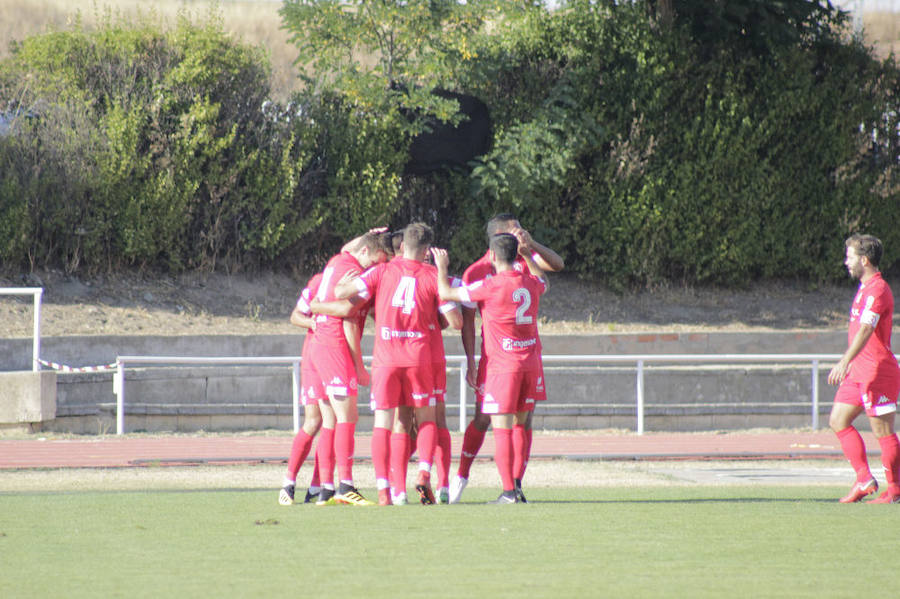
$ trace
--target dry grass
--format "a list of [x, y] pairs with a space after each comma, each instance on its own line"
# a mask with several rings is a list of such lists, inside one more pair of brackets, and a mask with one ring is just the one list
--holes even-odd
[[883, 58], [900, 50], [900, 13], [880, 12], [865, 13], [863, 21], [864, 25], [865, 37], [867, 44], [873, 45], [878, 55]]
[[[529, 463], [527, 484], [528, 488], [583, 487], [688, 487], [704, 485], [722, 486], [764, 484], [795, 485], [843, 485], [847, 478], [847, 467], [832, 460], [739, 462], [729, 461], [669, 461], [655, 462], [543, 460], [534, 460]], [[257, 464], [251, 465], [119, 468], [96, 468], [0, 470], [0, 495], [9, 493], [170, 490], [272, 489], [273, 502], [284, 473], [284, 464]], [[469, 484], [470, 488], [495, 488], [499, 482], [494, 464], [485, 461], [475, 464]], [[361, 464], [354, 468], [355, 479], [360, 488], [368, 490], [376, 485], [370, 464]], [[308, 466], [303, 468], [298, 485], [305, 486], [309, 473]], [[413, 469], [410, 468], [409, 486], [413, 485]], [[285, 448], [291, 441], [285, 439]]]
[[128, 20], [141, 16], [147, 16], [161, 21], [165, 27], [173, 27], [179, 14], [183, 14], [195, 22], [203, 22], [214, 8], [221, 16], [225, 30], [233, 33], [235, 37], [249, 44], [266, 48], [270, 56], [273, 72], [273, 95], [278, 99], [284, 99], [299, 86], [293, 62], [296, 55], [294, 47], [288, 43], [288, 34], [281, 29], [281, 19], [278, 13], [281, 3], [271, 0], [211, 2], [207, 0], [105, 0], [3, 0], [0, 4], [0, 59], [8, 54], [10, 43], [43, 32], [68, 28], [79, 20], [88, 28], [93, 27], [110, 15], [115, 19], [120, 16]]

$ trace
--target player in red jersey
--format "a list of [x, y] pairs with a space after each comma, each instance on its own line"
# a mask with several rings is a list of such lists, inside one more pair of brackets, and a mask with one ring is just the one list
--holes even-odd
[[[475, 390], [476, 404], [476, 414], [466, 429], [457, 473], [451, 484], [449, 496], [450, 503], [458, 502], [467, 483], [470, 468], [482, 445], [490, 420], [489, 416], [481, 411], [486, 362], [483, 335], [482, 340], [481, 359], [476, 367], [475, 356], [475, 309], [482, 307], [477, 302], [463, 304], [462, 344], [467, 357], [467, 383]], [[493, 235], [501, 233], [512, 233], [520, 237], [524, 246], [528, 249], [533, 260], [542, 271], [558, 272], [564, 268], [564, 261], [555, 251], [533, 240], [528, 232], [523, 229], [515, 215], [503, 213], [494, 216], [487, 222], [486, 231], [489, 242]], [[521, 482], [530, 452], [532, 433], [532, 418], [530, 412], [525, 423], [516, 425], [513, 430], [514, 441], [517, 447], [524, 447], [524, 451], [517, 452], [516, 456], [525, 456], [515, 465], [516, 481], [520, 501], [525, 501], [525, 496], [521, 489]], [[467, 268], [462, 277], [463, 283], [468, 285], [492, 276], [495, 272], [487, 251], [481, 258]], [[526, 266], [523, 258], [517, 258], [513, 268], [525, 270]]]
[[[432, 344], [433, 376], [433, 391], [436, 403], [437, 444], [435, 454], [435, 464], [438, 477], [437, 488], [438, 504], [449, 504], [449, 489], [450, 469], [452, 460], [451, 447], [452, 440], [446, 418], [446, 396], [447, 376], [446, 355], [441, 330], [435, 330]], [[456, 302], [451, 302], [442, 307], [442, 313], [441, 328], [451, 327], [455, 329], [462, 329], [462, 314]], [[458, 287], [462, 285], [462, 280], [456, 277], [451, 278], [451, 287]]]
[[[541, 360], [541, 349], [537, 325], [539, 301], [547, 286], [542, 277], [543, 273], [531, 257], [531, 251], [520, 232], [519, 238], [506, 232], [491, 237], [489, 253], [495, 272], [494, 276], [460, 288], [452, 288], [446, 278], [448, 258], [445, 252], [434, 250], [438, 273], [438, 286], [441, 299], [465, 302], [480, 301], [483, 324], [483, 355], [487, 357], [484, 379], [484, 393], [481, 412], [489, 416], [494, 433], [496, 462], [504, 489], [495, 503], [506, 504], [519, 502], [515, 479], [514, 464], [525, 459], [525, 446], [513, 444], [513, 426], [525, 424], [528, 414], [533, 411], [535, 402], [546, 399]], [[521, 272], [514, 267], [518, 255], [522, 255], [529, 272]]]
[[[325, 426], [333, 419], [335, 423], [333, 445], [321, 440], [318, 446], [317, 453], [322, 488], [317, 504], [324, 505], [335, 502], [366, 506], [371, 503], [360, 495], [353, 483], [352, 472], [355, 428], [358, 417], [357, 406], [357, 384], [368, 384], [368, 374], [363, 366], [360, 348], [361, 326], [366, 313], [362, 309], [355, 316], [344, 319], [326, 314], [317, 314], [314, 356], [311, 367], [324, 385], [325, 398], [319, 402]], [[363, 235], [353, 251], [339, 253], [329, 261], [322, 273], [322, 281], [315, 296], [316, 303], [323, 304], [336, 301], [335, 287], [345, 276], [358, 274], [371, 266], [385, 262], [391, 253], [389, 233], [369, 233]], [[340, 484], [336, 490], [334, 483], [335, 464], [339, 472]], [[345, 332], [345, 327], [351, 328], [349, 333]]]
[[879, 239], [869, 235], [853, 235], [845, 241], [846, 255], [845, 264], [851, 277], [860, 279], [860, 286], [851, 306], [848, 336], [848, 348], [828, 376], [828, 384], [840, 385], [836, 393], [829, 423], [837, 435], [844, 453], [856, 472], [857, 479], [848, 495], [839, 500], [843, 503], [854, 503], [877, 491], [878, 485], [869, 468], [864, 442], [852, 421], [864, 410], [881, 448], [882, 460], [888, 487], [884, 493], [868, 503], [900, 503], [900, 444], [893, 428], [900, 390], [900, 369], [890, 343], [894, 302], [891, 289], [881, 276], [879, 264], [884, 249]]
[[[314, 437], [322, 429], [323, 420], [318, 401], [325, 398], [323, 385], [312, 367], [316, 317], [312, 312], [310, 305], [311, 298], [316, 294], [322, 278], [321, 272], [312, 277], [301, 293], [290, 317], [290, 321], [293, 325], [307, 329], [302, 351], [300, 402], [304, 409], [304, 420], [300, 431], [296, 434], [292, 444], [287, 470], [279, 496], [279, 504], [290, 505], [294, 503], [296, 480], [300, 467], [309, 454]], [[333, 302], [332, 311], [335, 316], [349, 316], [355, 308], [349, 301]], [[319, 492], [318, 469], [316, 465], [305, 501], [308, 502], [317, 497]], [[327, 443], [333, 443], [334, 426], [332, 422], [323, 435]], [[344, 332], [350, 334], [350, 328]]]
[[439, 328], [440, 303], [437, 292], [437, 276], [435, 267], [424, 262], [433, 239], [432, 229], [423, 223], [412, 223], [404, 229], [401, 256], [367, 271], [357, 279], [337, 288], [337, 298], [374, 297], [375, 323], [371, 397], [374, 416], [372, 451], [380, 504], [406, 504], [406, 480], [410, 440], [409, 433], [414, 413], [418, 426], [417, 445], [420, 466], [415, 487], [423, 504], [434, 504], [434, 497], [430, 482], [430, 472], [436, 445], [436, 402], [433, 392], [432, 352], [433, 332]]

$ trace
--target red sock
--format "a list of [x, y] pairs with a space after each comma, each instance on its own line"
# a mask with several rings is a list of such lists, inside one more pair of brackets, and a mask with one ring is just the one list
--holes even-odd
[[433, 462], [437, 439], [437, 427], [435, 421], [426, 421], [419, 424], [417, 439], [416, 444], [420, 464], [426, 464], [430, 473], [430, 468]]
[[288, 478], [295, 481], [297, 474], [302, 464], [309, 454], [313, 441], [313, 437], [308, 434], [302, 429], [295, 435], [292, 445], [291, 452], [288, 463]]
[[389, 480], [390, 472], [390, 445], [391, 433], [390, 429], [375, 427], [373, 431], [371, 443], [371, 450], [376, 479], [380, 479]]
[[318, 454], [316, 453], [314, 460], [314, 467], [312, 475], [310, 480], [309, 487], [320, 487], [321, 485], [319, 471], [319, 465]]
[[347, 422], [343, 423], [338, 423], [335, 430], [335, 437], [334, 442], [336, 463], [340, 480], [351, 482], [353, 481], [353, 463], [355, 444], [355, 428], [356, 424], [353, 422]]
[[900, 443], [896, 434], [891, 434], [886, 436], [878, 438], [882, 454], [882, 461], [888, 486], [888, 492], [892, 495], [896, 496], [900, 495]]
[[533, 429], [529, 427], [525, 427], [525, 437], [524, 458], [521, 470], [518, 474], [517, 478], [521, 479], [524, 478], [524, 474], [530, 458], [533, 438]]
[[458, 470], [457, 474], [463, 478], [468, 478], [471, 465], [478, 453], [483, 443], [487, 431], [480, 430], [474, 425], [474, 421], [468, 425], [464, 435]]
[[516, 424], [513, 428], [512, 433], [513, 459], [513, 470], [514, 478], [521, 479], [524, 472], [527, 458], [526, 449], [527, 451], [527, 444], [525, 426]]
[[452, 440], [448, 428], [438, 428], [437, 446], [435, 453], [435, 462], [437, 467], [438, 481], [438, 488], [449, 487], [449, 476], [452, 456], [451, 445]]
[[391, 475], [390, 482], [395, 494], [406, 493], [406, 480], [407, 474], [410, 439], [409, 435], [405, 433], [399, 433], [393, 432], [390, 437], [390, 457]]
[[836, 433], [842, 448], [844, 455], [848, 459], [857, 475], [857, 482], [865, 482], [873, 478], [867, 461], [865, 444], [857, 429], [852, 426], [848, 427]]
[[504, 491], [511, 491], [515, 489], [513, 473], [513, 452], [512, 429], [504, 429], [494, 428], [495, 454], [494, 458], [500, 475]]
[[335, 429], [329, 429], [323, 427], [320, 432], [320, 437], [318, 442], [316, 455], [319, 466], [320, 479], [323, 486], [328, 484], [333, 486], [334, 479], [335, 457], [334, 447]]

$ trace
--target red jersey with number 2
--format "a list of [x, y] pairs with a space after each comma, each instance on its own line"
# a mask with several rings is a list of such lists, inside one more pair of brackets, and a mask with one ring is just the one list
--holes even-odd
[[546, 286], [543, 280], [530, 274], [508, 269], [484, 280], [464, 287], [465, 301], [478, 302], [481, 307], [483, 326], [482, 330], [484, 350], [488, 358], [488, 373], [534, 370], [541, 369], [541, 348], [537, 325], [540, 296], [544, 293]]

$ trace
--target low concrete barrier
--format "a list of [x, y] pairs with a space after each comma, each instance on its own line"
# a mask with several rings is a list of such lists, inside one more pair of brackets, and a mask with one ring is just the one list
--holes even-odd
[[57, 376], [55, 372], [19, 371], [21, 372], [0, 372], [0, 430], [19, 429], [36, 431], [41, 429], [45, 422], [55, 421], [57, 406]]
[[[645, 428], [649, 431], [678, 431], [809, 426], [811, 417], [809, 365], [734, 366], [645, 366]], [[126, 431], [291, 429], [291, 367], [235, 366], [191, 367], [130, 368], [127, 374]], [[826, 351], [840, 352], [847, 339], [841, 331], [818, 332], [631, 334], [543, 336], [544, 354], [820, 353]], [[547, 429], [635, 428], [635, 367], [556, 365], [544, 368], [550, 399], [536, 410], [535, 427]], [[43, 358], [76, 367], [112, 363], [118, 355], [222, 356], [300, 355], [302, 336], [235, 336], [180, 337], [72, 337], [43, 339]], [[115, 432], [115, 400], [110, 373], [58, 373], [56, 419], [43, 424], [44, 429], [80, 433]], [[448, 371], [448, 418], [451, 429], [458, 428], [459, 369], [452, 363]], [[30, 362], [30, 340], [0, 340], [0, 348], [13, 364]], [[361, 430], [371, 429], [367, 388], [359, 396]], [[831, 392], [825, 382], [827, 367], [820, 372], [821, 415], [830, 409]], [[444, 338], [447, 354], [463, 354], [457, 335]], [[363, 341], [363, 352], [370, 354], [373, 340], [367, 335]], [[468, 393], [468, 415], [474, 412], [472, 392]]]

